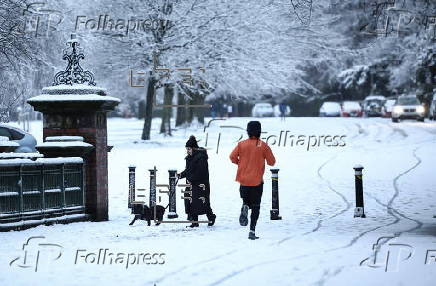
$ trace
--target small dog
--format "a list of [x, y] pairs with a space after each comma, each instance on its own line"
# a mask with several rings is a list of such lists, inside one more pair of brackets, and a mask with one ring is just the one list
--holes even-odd
[[[162, 222], [165, 211], [165, 207], [158, 205], [156, 205], [156, 207], [149, 208], [147, 205], [143, 204], [133, 204], [132, 208], [132, 212], [135, 216], [129, 225], [133, 225], [136, 220], [138, 219], [147, 221], [148, 226], [152, 225], [151, 224], [151, 221], [155, 219]], [[161, 224], [157, 222], [156, 225], [157, 225]]]

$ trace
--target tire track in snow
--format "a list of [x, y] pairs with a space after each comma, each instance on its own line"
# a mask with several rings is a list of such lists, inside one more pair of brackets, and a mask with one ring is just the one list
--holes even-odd
[[219, 285], [228, 280], [236, 276], [251, 270], [260, 266], [277, 263], [280, 262], [288, 262], [299, 259], [308, 257], [316, 254], [320, 254], [317, 252], [315, 253], [299, 255], [294, 257], [288, 258], [277, 259], [266, 261], [261, 262], [244, 267], [236, 271], [234, 271], [227, 275], [219, 279], [212, 283], [207, 285], [208, 286], [214, 286]]
[[[318, 177], [325, 182], [326, 182], [330, 190], [334, 192], [341, 197], [341, 198], [345, 203], [347, 207], [344, 209], [325, 219], [319, 219], [315, 227], [311, 230], [304, 233], [286, 237], [277, 242], [273, 243], [279, 245], [287, 241], [297, 237], [304, 236], [317, 232], [321, 228], [324, 221], [329, 220], [338, 216], [346, 212], [351, 208], [351, 204], [346, 198], [343, 194], [337, 191], [331, 186], [331, 182], [326, 179], [321, 175], [321, 171], [326, 165], [332, 161], [337, 158], [338, 154], [337, 154], [326, 161], [318, 167], [317, 173]], [[365, 137], [369, 134], [362, 128], [360, 123], [355, 123], [358, 129], [357, 134], [350, 138], [353, 140], [363, 134]], [[347, 130], [350, 130], [347, 125]]]
[[[395, 218], [393, 222], [375, 227], [360, 233], [356, 236], [346, 245], [325, 251], [327, 253], [331, 252], [345, 249], [351, 247], [357, 243], [357, 241], [367, 234], [375, 231], [379, 229], [394, 225], [401, 221], [400, 217], [414, 221], [417, 225], [417, 226], [406, 231], [401, 232], [394, 235], [394, 237], [398, 237], [402, 233], [409, 232], [418, 229], [422, 226], [422, 222], [408, 217], [401, 213], [391, 206], [398, 196], [400, 192], [398, 185], [398, 180], [403, 176], [415, 169], [420, 165], [422, 161], [416, 154], [417, 150], [422, 146], [417, 146], [412, 153], [417, 161], [414, 165], [405, 171], [396, 176], [393, 181], [394, 190], [395, 190], [394, 194], [390, 200], [388, 205], [384, 204], [374, 197], [369, 195], [375, 202], [381, 206], [386, 207], [389, 215]], [[330, 279], [335, 276], [341, 272], [345, 266], [344, 266], [334, 275], [327, 278]], [[321, 285], [326, 282], [326, 278], [322, 278], [318, 283], [322, 283]], [[403, 132], [400, 132], [403, 136], [408, 136], [405, 131], [397, 128]], [[420, 142], [421, 144], [428, 141], [428, 140]], [[390, 239], [383, 243], [383, 244], [387, 243]], [[399, 132], [395, 130], [392, 132]], [[380, 130], [379, 124], [377, 124]], [[380, 132], [376, 133], [379, 134]]]
[[152, 279], [154, 280], [145, 282], [146, 284], [155, 285], [161, 282], [170, 277], [178, 274], [188, 268], [197, 266], [214, 261], [218, 260], [224, 257], [232, 254], [238, 251], [239, 250], [235, 249], [230, 251], [205, 260], [200, 261], [194, 264], [184, 266], [178, 269], [165, 274], [157, 279]]
[[398, 196], [400, 192], [400, 189], [398, 185], [398, 180], [405, 175], [417, 168], [421, 164], [422, 160], [416, 154], [417, 150], [422, 147], [420, 145], [413, 150], [413, 155], [417, 161], [414, 165], [405, 171], [397, 175], [393, 180], [394, 194], [389, 201], [388, 204], [384, 204], [379, 200], [375, 197], [370, 194], [367, 195], [376, 201], [376, 203], [386, 208], [389, 215], [393, 216], [396, 220], [392, 223], [389, 223], [385, 225], [379, 226], [363, 232], [358, 235], [351, 240], [347, 245], [330, 251], [338, 250], [350, 247], [356, 243], [360, 238], [369, 233], [384, 227], [393, 225], [399, 223], [401, 219], [397, 216], [416, 222], [418, 226], [404, 232], [412, 231], [421, 228], [423, 223], [418, 220], [408, 217], [400, 212], [392, 206], [395, 200]]
[[[423, 146], [417, 146], [413, 151], [413, 155], [417, 161], [414, 165], [405, 171], [396, 176], [393, 180], [393, 186], [395, 191], [393, 195], [387, 204], [382, 203], [379, 199], [369, 193], [368, 196], [375, 200], [378, 204], [386, 208], [388, 214], [395, 218], [394, 221], [385, 225], [376, 227], [361, 233], [350, 241], [350, 243], [342, 247], [337, 248], [326, 251], [327, 252], [331, 252], [351, 247], [361, 238], [365, 235], [378, 229], [390, 226], [397, 224], [401, 221], [401, 218], [415, 222], [417, 225], [411, 228], [404, 231], [396, 232], [392, 238], [387, 238], [384, 242], [380, 244], [379, 249], [384, 245], [393, 239], [398, 237], [404, 233], [405, 233], [417, 230], [421, 228], [423, 224], [422, 222], [416, 219], [407, 216], [392, 206], [395, 200], [400, 194], [400, 189], [398, 185], [398, 180], [410, 172], [416, 169], [422, 162], [421, 158], [417, 156], [416, 152]], [[361, 266], [376, 255], [374, 252], [371, 256], [361, 261], [360, 266]], [[338, 274], [346, 267], [344, 265], [339, 272], [335, 275], [328, 277], [329, 279]], [[325, 283], [327, 279], [322, 278], [322, 282]]]
[[339, 267], [331, 273], [330, 272], [329, 270], [325, 270], [323, 276], [320, 280], [315, 283], [315, 285], [321, 286], [325, 284], [327, 281], [329, 279], [333, 277], [339, 275], [337, 274], [341, 273], [344, 268], [343, 266], [341, 267]]
[[330, 181], [326, 179], [322, 176], [321, 171], [326, 165], [332, 161], [337, 158], [338, 155], [336, 155], [326, 161], [318, 168], [317, 173], [318, 177], [326, 183], [329, 190], [331, 191], [341, 198], [341, 199], [345, 204], [345, 208], [342, 209], [330, 216], [324, 219], [324, 218], [318, 220], [316, 227], [311, 230], [301, 234], [288, 237], [286, 237], [275, 243], [273, 244], [277, 244], [279, 245], [283, 243], [296, 237], [309, 235], [310, 234], [317, 232], [322, 226], [324, 221], [326, 221], [334, 218], [346, 212], [351, 208], [352, 204], [348, 201], [344, 195], [333, 188]]
[[[364, 232], [352, 239], [352, 241], [347, 245], [343, 247], [337, 249], [338, 250], [353, 246], [359, 239], [368, 233], [382, 228], [394, 225], [400, 222], [401, 218], [412, 221], [417, 224], [416, 226], [406, 230], [400, 232], [394, 233], [393, 237], [386, 240], [380, 244], [379, 249], [384, 245], [393, 239], [398, 237], [405, 233], [414, 231], [419, 229], [423, 226], [423, 222], [413, 218], [409, 217], [401, 212], [397, 209], [393, 207], [395, 200], [400, 194], [400, 187], [398, 186], [398, 182], [401, 178], [417, 168], [422, 162], [422, 160], [417, 154], [418, 150], [422, 147], [422, 144], [430, 142], [434, 142], [434, 139], [426, 140], [414, 143], [420, 145], [413, 150], [412, 154], [416, 160], [416, 163], [408, 169], [401, 173], [396, 176], [393, 180], [393, 186], [395, 191], [393, 195], [387, 204], [382, 203], [379, 199], [374, 196], [370, 194], [366, 194], [378, 204], [382, 206], [387, 209], [387, 213], [396, 219], [394, 221], [383, 226], [380, 226]], [[391, 125], [387, 125], [393, 128], [394, 133], [396, 132], [400, 133], [404, 137], [408, 137], [408, 134], [403, 130], [397, 127], [392, 127]], [[374, 258], [376, 254], [374, 252], [371, 256], [363, 260], [360, 264], [360, 266], [370, 259]], [[428, 132], [432, 134], [436, 134], [436, 133], [432, 132]], [[330, 252], [334, 250], [329, 250], [325, 252]], [[345, 266], [340, 270], [342, 271]]]
[[334, 188], [333, 187], [330, 181], [322, 176], [321, 171], [326, 165], [332, 161], [337, 158], [338, 155], [336, 155], [330, 159], [320, 166], [317, 171], [318, 177], [326, 183], [330, 191], [331, 191], [341, 198], [341, 199], [346, 206], [345, 208], [331, 216], [327, 219], [331, 219], [336, 217], [344, 213], [350, 209], [352, 205], [351, 202], [349, 202], [345, 196], [345, 195], [338, 191]]

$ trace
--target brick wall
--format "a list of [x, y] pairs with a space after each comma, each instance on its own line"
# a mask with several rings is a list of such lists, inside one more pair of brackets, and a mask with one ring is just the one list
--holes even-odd
[[85, 142], [93, 145], [95, 149], [84, 157], [85, 163], [86, 197], [85, 199], [86, 213], [90, 215], [92, 220], [97, 221], [103, 221], [108, 220], [108, 166], [107, 143], [107, 120], [105, 112], [97, 112], [95, 113], [87, 113], [61, 114], [53, 113], [44, 115], [43, 139], [49, 136], [82, 136]]

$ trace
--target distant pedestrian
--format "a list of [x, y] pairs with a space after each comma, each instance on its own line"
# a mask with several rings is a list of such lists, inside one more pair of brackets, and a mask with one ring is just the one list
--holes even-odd
[[212, 119], [216, 119], [215, 118], [217, 114], [217, 108], [216, 103], [213, 103], [211, 106], [211, 115]]
[[282, 122], [283, 121], [285, 120], [287, 108], [286, 104], [282, 103], [279, 104], [279, 109]]
[[265, 160], [270, 167], [275, 164], [276, 160], [270, 148], [266, 143], [259, 139], [261, 134], [261, 125], [259, 121], [250, 121], [247, 125], [247, 131], [249, 138], [243, 141], [239, 142], [230, 155], [230, 159], [233, 163], [238, 165], [236, 179], [240, 184], [240, 196], [243, 201], [239, 221], [241, 226], [248, 226], [248, 209], [251, 209], [250, 226], [250, 230], [248, 238], [252, 240], [259, 238], [255, 234], [255, 230], [260, 210], [260, 206], [263, 190], [263, 177], [265, 169]]
[[220, 112], [221, 112], [221, 116], [220, 117], [222, 118], [226, 116], [227, 114], [227, 104], [223, 104], [221, 107]]
[[233, 106], [232, 105], [228, 105], [227, 108], [227, 117], [231, 117], [232, 116]]

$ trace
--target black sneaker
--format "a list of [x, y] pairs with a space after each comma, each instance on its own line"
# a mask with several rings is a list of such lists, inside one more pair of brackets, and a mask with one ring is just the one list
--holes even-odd
[[249, 234], [248, 239], [253, 240], [259, 239], [260, 238], [256, 236], [254, 231], [250, 231]]
[[193, 223], [190, 225], [186, 227], [192, 228], [199, 227], [199, 224], [197, 223]]
[[216, 218], [216, 215], [214, 214], [210, 214], [212, 215], [208, 216], [208, 220], [210, 221], [208, 224], [208, 226], [213, 226], [215, 222]]
[[247, 205], [243, 204], [241, 209], [241, 213], [239, 218], [239, 222], [241, 226], [247, 226], [248, 224], [248, 211], [249, 207]]

